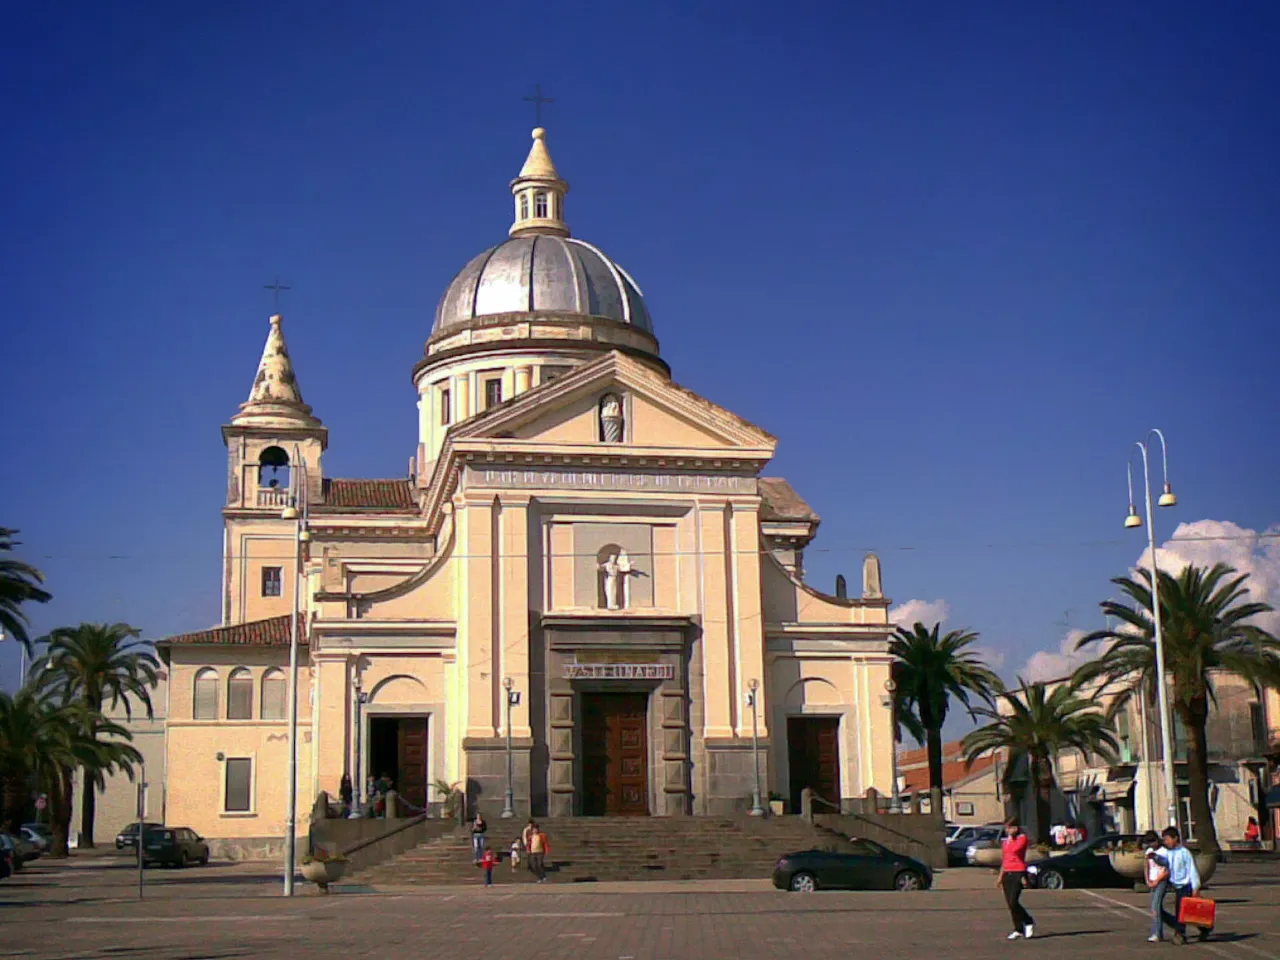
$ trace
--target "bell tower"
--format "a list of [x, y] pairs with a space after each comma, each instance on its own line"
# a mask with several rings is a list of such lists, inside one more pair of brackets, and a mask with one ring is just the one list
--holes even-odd
[[[284, 555], [293, 549], [275, 541], [290, 536], [281, 515], [295, 493], [313, 503], [319, 502], [323, 490], [322, 457], [328, 441], [327, 429], [303, 400], [283, 334], [280, 314], [270, 317], [270, 327], [248, 400], [221, 430], [228, 453], [228, 486], [224, 509], [224, 563], [223, 624], [231, 624], [287, 611], [284, 604], [291, 593], [291, 564]], [[305, 464], [306, 489], [295, 491], [298, 463]]]

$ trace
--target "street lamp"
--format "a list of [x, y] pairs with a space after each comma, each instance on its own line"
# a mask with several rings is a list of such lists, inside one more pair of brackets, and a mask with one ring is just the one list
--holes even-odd
[[750, 815], [754, 817], [764, 817], [765, 811], [761, 802], [761, 793], [759, 757], [758, 722], [758, 695], [759, 681], [753, 677], [748, 684], [749, 691], [746, 697], [747, 704], [751, 707], [752, 715], [752, 749], [754, 780], [752, 803]]
[[352, 683], [355, 701], [354, 706], [355, 761], [354, 766], [355, 778], [354, 791], [357, 811], [363, 811], [365, 800], [365, 784], [363, 750], [362, 715], [364, 706], [368, 701], [368, 694], [362, 690], [362, 667], [361, 658], [357, 657], [352, 669]]
[[291, 617], [289, 667], [288, 783], [286, 820], [284, 896], [292, 896], [294, 892], [294, 877], [296, 861], [296, 846], [298, 695], [299, 606], [305, 546], [311, 537], [308, 527], [307, 470], [297, 445], [295, 444], [291, 479], [293, 489], [289, 504], [282, 513], [282, 519], [296, 522], [293, 589]]
[[[1161, 606], [1159, 596], [1159, 577], [1149, 472], [1149, 446], [1152, 435], [1160, 440], [1163, 471], [1163, 491], [1158, 499], [1158, 506], [1172, 507], [1178, 502], [1172, 491], [1168, 476], [1167, 457], [1167, 446], [1163, 433], [1158, 429], [1153, 429], [1144, 441], [1135, 444], [1142, 456], [1146, 522], [1151, 563], [1152, 608], [1159, 721], [1163, 755], [1163, 766], [1167, 805], [1167, 819], [1170, 826], [1177, 826], [1177, 803], [1171, 735], [1162, 626]], [[1137, 512], [1133, 489], [1132, 452], [1128, 466], [1129, 512], [1124, 522], [1125, 528], [1137, 528], [1144, 524]]]
[[511, 716], [512, 706], [519, 703], [520, 696], [519, 692], [513, 690], [513, 681], [511, 677], [505, 677], [502, 682], [505, 691], [506, 709], [506, 728], [505, 732], [506, 750], [506, 787], [504, 793], [504, 804], [500, 817], [504, 819], [509, 819], [515, 817], [513, 786], [513, 762]]
[[891, 677], [885, 681], [884, 686], [887, 696], [887, 705], [891, 712], [891, 748], [892, 756], [891, 773], [892, 777], [891, 786], [891, 795], [889, 812], [893, 814], [902, 814], [902, 807], [898, 779], [898, 765], [897, 754], [898, 732], [896, 690], [896, 683]]

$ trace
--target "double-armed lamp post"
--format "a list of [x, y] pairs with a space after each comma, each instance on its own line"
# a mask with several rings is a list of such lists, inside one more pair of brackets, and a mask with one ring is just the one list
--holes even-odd
[[762, 803], [759, 758], [758, 715], [758, 695], [759, 681], [753, 677], [748, 684], [747, 702], [752, 712], [752, 753], [754, 780], [752, 807], [749, 813], [754, 817], [763, 817], [765, 813]]
[[513, 690], [513, 681], [511, 677], [505, 677], [502, 682], [505, 693], [506, 707], [505, 739], [506, 753], [506, 785], [504, 793], [504, 803], [500, 818], [509, 819], [515, 817], [513, 782], [514, 778], [511, 721], [512, 707], [520, 702], [520, 692]]
[[289, 504], [282, 513], [282, 519], [296, 522], [294, 542], [294, 571], [289, 658], [288, 783], [286, 820], [284, 896], [293, 896], [296, 862], [296, 846], [298, 699], [299, 608], [302, 595], [303, 566], [307, 544], [311, 537], [308, 524], [307, 470], [298, 448], [295, 444], [291, 472], [292, 490]]
[[[1177, 826], [1177, 800], [1167, 686], [1166, 664], [1163, 640], [1161, 606], [1159, 592], [1159, 574], [1149, 472], [1149, 449], [1152, 436], [1160, 440], [1163, 474], [1163, 490], [1156, 503], [1161, 507], [1173, 507], [1177, 502], [1169, 481], [1167, 461], [1167, 446], [1163, 433], [1158, 429], [1153, 429], [1144, 441], [1135, 444], [1142, 458], [1146, 522], [1150, 555], [1152, 602], [1158, 718], [1161, 737], [1168, 826]], [[1133, 489], [1132, 452], [1128, 467], [1129, 508], [1124, 524], [1126, 528], [1137, 528], [1144, 524], [1137, 512]], [[1148, 802], [1154, 819], [1154, 796]]]

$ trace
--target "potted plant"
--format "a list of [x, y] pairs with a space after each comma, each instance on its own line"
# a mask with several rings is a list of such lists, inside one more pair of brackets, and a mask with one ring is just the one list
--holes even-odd
[[769, 796], [769, 805], [771, 813], [775, 816], [782, 816], [785, 811], [785, 800], [783, 796], [776, 792], [771, 792]]
[[1207, 885], [1210, 879], [1216, 871], [1219, 859], [1218, 854], [1202, 852], [1194, 849], [1193, 854], [1194, 860], [1202, 885]]
[[448, 820], [459, 820], [461, 816], [465, 797], [461, 789], [461, 782], [451, 783], [442, 778], [433, 782], [433, 787], [441, 797], [441, 818]]
[[344, 874], [349, 859], [340, 854], [319, 850], [302, 858], [302, 876], [307, 880], [316, 884], [321, 894], [327, 894], [329, 884], [337, 882]]

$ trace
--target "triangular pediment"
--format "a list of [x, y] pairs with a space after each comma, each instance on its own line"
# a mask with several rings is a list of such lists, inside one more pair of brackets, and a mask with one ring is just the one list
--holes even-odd
[[[751, 450], [772, 454], [777, 438], [730, 411], [677, 384], [653, 368], [616, 350], [598, 359], [455, 427], [451, 434], [453, 441], [493, 439], [562, 444], [707, 451]], [[610, 393], [619, 398], [623, 439], [615, 445], [602, 440], [601, 402]]]

